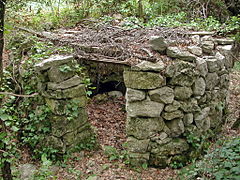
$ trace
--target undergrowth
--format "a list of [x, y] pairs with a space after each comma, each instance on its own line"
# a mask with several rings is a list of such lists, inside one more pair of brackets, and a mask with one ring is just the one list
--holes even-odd
[[202, 160], [198, 161], [197, 161], [186, 167], [181, 170], [179, 174], [179, 178], [182, 180], [207, 179], [213, 179], [220, 180], [227, 179], [236, 180], [240, 179], [240, 137], [237, 137], [232, 139], [226, 140], [221, 140], [217, 141], [213, 150], [211, 149], [209, 150], [207, 155], [204, 156]]

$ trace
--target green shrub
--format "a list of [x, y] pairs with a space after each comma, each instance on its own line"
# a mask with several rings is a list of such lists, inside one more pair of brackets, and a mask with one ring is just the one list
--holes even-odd
[[218, 141], [217, 145], [219, 146], [214, 149], [215, 150], [209, 150], [209, 153], [201, 160], [193, 163], [187, 167], [184, 168], [180, 171], [179, 176], [180, 179], [187, 179], [187, 180], [200, 178], [207, 179], [214, 179], [218, 180], [227, 179], [236, 180], [240, 179], [240, 137], [239, 137], [228, 140], [221, 142], [223, 141]]

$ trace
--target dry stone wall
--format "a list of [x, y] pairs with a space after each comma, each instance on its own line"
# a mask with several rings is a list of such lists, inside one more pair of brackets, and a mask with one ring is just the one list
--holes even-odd
[[72, 56], [55, 56], [50, 58], [43, 61], [35, 66], [38, 73], [39, 81], [38, 89], [42, 96], [44, 96], [46, 103], [49, 107], [51, 109], [52, 115], [48, 117], [51, 129], [51, 133], [46, 137], [42, 143], [46, 146], [59, 150], [59, 152], [65, 153], [66, 151], [73, 150], [78, 147], [82, 145], [86, 146], [86, 144], [91, 142], [94, 137], [94, 133], [87, 119], [86, 106], [87, 99], [86, 95], [85, 84], [83, 84], [83, 78], [79, 76], [76, 72], [78, 69], [78, 65]]
[[194, 148], [189, 140], [189, 137], [201, 137], [201, 135], [207, 136], [213, 130], [219, 129], [224, 121], [224, 111], [227, 106], [229, 79], [229, 72], [233, 65], [234, 51], [234, 41], [230, 39], [220, 38], [216, 38], [209, 32], [197, 32], [191, 34], [191, 44], [180, 46], [156, 36], [150, 38], [150, 44], [153, 50], [157, 51], [163, 56], [167, 57], [167, 62], [160, 60], [156, 63], [145, 61], [130, 68], [126, 68], [124, 74], [124, 79], [127, 89], [126, 96], [127, 124], [126, 131], [128, 138], [126, 144], [127, 149], [130, 153], [131, 163], [137, 165], [147, 163], [154, 166], [164, 167], [176, 162], [180, 163], [185, 162], [196, 154]]

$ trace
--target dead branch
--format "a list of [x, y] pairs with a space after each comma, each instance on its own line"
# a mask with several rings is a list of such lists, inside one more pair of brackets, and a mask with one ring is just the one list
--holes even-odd
[[39, 95], [39, 93], [34, 93], [30, 95], [24, 95], [16, 94], [9, 92], [0, 92], [0, 95], [4, 95], [13, 96], [26, 98], [31, 97], [36, 97], [34, 96]]

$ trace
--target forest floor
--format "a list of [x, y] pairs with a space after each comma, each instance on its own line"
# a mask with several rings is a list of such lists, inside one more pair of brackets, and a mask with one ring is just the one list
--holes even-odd
[[[101, 147], [99, 150], [92, 152], [75, 153], [68, 161], [65, 168], [59, 168], [56, 172], [57, 179], [61, 180], [66, 179], [82, 179], [107, 180], [111, 179], [116, 180], [156, 180], [177, 179], [177, 171], [179, 170], [168, 168], [163, 169], [151, 168], [144, 169], [142, 168], [132, 168], [125, 164], [122, 159], [117, 159], [110, 161], [108, 156], [104, 152], [104, 146], [112, 146], [119, 150], [123, 150], [122, 145], [126, 138], [125, 131], [125, 124], [126, 114], [124, 110], [125, 101], [124, 97], [116, 98], [107, 98], [107, 95], [106, 98], [100, 101], [95, 98], [92, 99], [88, 107], [89, 120], [96, 129], [98, 135], [98, 139]], [[222, 132], [218, 137], [235, 136], [233, 137], [240, 136], [240, 130], [232, 130], [231, 126], [235, 120], [239, 117], [240, 111], [240, 71], [235, 70], [231, 73], [229, 113], [227, 120]]]

